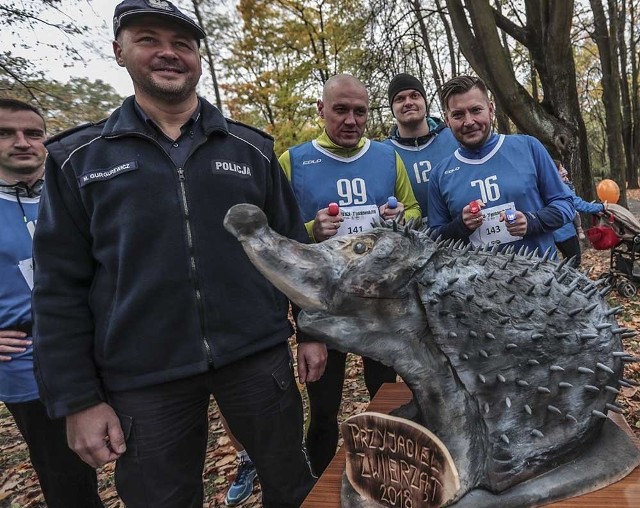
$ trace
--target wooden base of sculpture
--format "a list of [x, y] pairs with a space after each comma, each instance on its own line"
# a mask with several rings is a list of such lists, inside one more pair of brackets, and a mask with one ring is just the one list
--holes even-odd
[[[622, 471], [611, 470], [611, 481], [615, 483], [594, 492], [558, 502], [550, 505], [557, 508], [581, 507], [586, 508], [609, 506], [620, 508], [637, 506], [637, 501], [640, 497], [640, 467], [626, 476]], [[345, 459], [344, 450], [340, 449], [338, 453], [303, 504], [302, 508], [336, 508], [341, 506], [341, 494], [343, 490], [343, 475], [345, 468]], [[386, 413], [409, 401], [412, 394], [403, 383], [384, 384], [368, 408], [371, 410]], [[603, 431], [603, 436], [611, 435], [615, 438], [621, 434], [615, 427], [615, 424], [624, 430], [629, 438], [629, 446], [640, 448], [640, 443], [632, 434], [630, 429], [622, 417], [616, 413]], [[496, 506], [496, 499], [491, 493], [477, 490], [468, 494], [469, 499], [460, 501], [470, 503], [462, 506]], [[594, 449], [591, 456], [586, 456], [586, 464], [570, 463], [562, 467], [582, 469], [597, 468], [596, 461], [611, 458], [611, 454]], [[535, 500], [517, 491], [518, 485], [513, 490], [513, 506], [521, 506], [525, 505], [536, 506]], [[536, 480], [542, 481], [539, 488], [552, 493], [554, 486], [553, 482], [546, 483], [545, 474]], [[343, 501], [342, 506], [348, 505], [349, 488], [347, 480], [343, 494], [347, 496]], [[512, 506], [503, 502], [512, 502], [501, 498], [499, 506]], [[371, 504], [372, 508], [381, 504]], [[358, 506], [367, 507], [366, 503]], [[616, 481], [623, 476], [622, 480]], [[635, 453], [631, 447], [631, 452]]]

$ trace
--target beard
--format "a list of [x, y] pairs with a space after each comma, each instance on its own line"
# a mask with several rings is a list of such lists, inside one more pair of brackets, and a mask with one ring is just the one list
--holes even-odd
[[131, 76], [136, 88], [148, 96], [154, 98], [160, 102], [172, 104], [179, 103], [191, 97], [195, 92], [196, 86], [200, 77], [200, 73], [195, 73], [191, 74], [185, 74], [186, 79], [173, 81], [161, 80], [157, 80], [150, 74], [145, 75]]

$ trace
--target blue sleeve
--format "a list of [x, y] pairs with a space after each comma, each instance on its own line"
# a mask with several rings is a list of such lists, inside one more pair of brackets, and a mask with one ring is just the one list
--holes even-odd
[[538, 187], [541, 198], [545, 206], [534, 213], [527, 214], [528, 223], [527, 234], [533, 234], [552, 231], [573, 220], [575, 213], [571, 193], [560, 177], [553, 161], [544, 147], [537, 139], [530, 137], [532, 153], [536, 166], [538, 175]]
[[574, 207], [578, 212], [592, 214], [596, 214], [604, 212], [604, 205], [601, 203], [591, 203], [584, 200], [580, 197], [571, 189], [572, 194], [573, 202]]
[[432, 171], [427, 185], [428, 191], [428, 212], [427, 219], [429, 228], [433, 231], [435, 237], [440, 236], [444, 238], [461, 239], [467, 241], [472, 232], [464, 224], [462, 220], [462, 211], [455, 217], [451, 217], [448, 207], [440, 190], [439, 183], [439, 178], [443, 170], [444, 165], [441, 161]]

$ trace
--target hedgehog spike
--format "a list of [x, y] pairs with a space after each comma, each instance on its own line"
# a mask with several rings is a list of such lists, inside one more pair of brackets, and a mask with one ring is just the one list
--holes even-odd
[[516, 380], [516, 382], [517, 386], [525, 387], [529, 386], [529, 384], [526, 380], [520, 379]]
[[546, 311], [547, 315], [551, 316], [552, 315], [556, 312], [557, 309], [554, 307], [550, 308], [550, 309]]
[[513, 262], [515, 258], [516, 254], [513, 251], [509, 257], [509, 262]]
[[607, 384], [604, 388], [605, 390], [616, 395], [620, 395], [620, 391], [616, 388], [612, 386], [608, 385]]
[[497, 295], [498, 290], [493, 290], [486, 293], [485, 296], [487, 299], [492, 298]]
[[507, 434], [501, 434], [500, 438], [502, 441], [508, 445], [510, 444], [509, 438], [505, 435]]
[[506, 382], [506, 378], [501, 374], [497, 374], [497, 378], [500, 382], [504, 383]]
[[542, 257], [542, 262], [544, 262], [548, 261], [551, 253], [552, 247], [548, 247], [545, 251]]
[[506, 351], [507, 350], [510, 350], [518, 348], [518, 345], [514, 343], [510, 343], [505, 346]]
[[577, 267], [577, 256], [575, 255], [571, 257], [570, 257], [567, 262], [567, 266], [569, 266], [575, 268]]
[[525, 267], [519, 275], [521, 277], [525, 277], [527, 275], [529, 268], [527, 267]]
[[505, 303], [508, 304], [512, 302], [515, 297], [515, 294], [511, 293], [513, 294], [511, 294], [505, 298]]
[[623, 339], [627, 339], [635, 337], [638, 333], [639, 332], [633, 331], [629, 332], [626, 332], [621, 335], [622, 340]]
[[610, 323], [600, 323], [593, 326], [600, 331], [609, 328], [611, 328], [612, 324]]
[[558, 276], [557, 281], [558, 283], [562, 283], [567, 276], [568, 276], [569, 272], [565, 272], [567, 271], [564, 272]]
[[601, 390], [595, 386], [591, 385], [584, 385], [584, 389], [587, 391], [595, 393], [597, 393]]
[[485, 402], [483, 406], [485, 413], [489, 413], [490, 412], [490, 408], [489, 404]]
[[566, 313], [571, 317], [573, 317], [579, 313], [584, 309], [580, 308], [576, 308], [574, 309], [573, 309]]
[[596, 367], [601, 370], [605, 372], [610, 374], [614, 374], [614, 372], [612, 369], [605, 365], [599, 362], [597, 364], [596, 362]]
[[546, 394], [550, 394], [552, 392], [547, 388], [542, 386], [538, 386], [537, 389], [538, 393]]
[[611, 286], [607, 286], [598, 292], [599, 296], [603, 297], [607, 295], [611, 289]]
[[591, 413], [591, 415], [596, 416], [594, 417], [602, 418], [606, 419], [608, 417], [603, 413], [601, 412], [596, 410], [592, 410]]
[[461, 255], [465, 256], [470, 250], [472, 246], [472, 244], [470, 243], [468, 244], [467, 244], [461, 252]]
[[607, 403], [605, 405], [606, 409], [607, 409], [616, 413], [620, 414], [624, 414], [625, 412], [623, 408], [615, 404]]
[[572, 284], [564, 293], [564, 295], [568, 297], [569, 296], [577, 289], [577, 285]]
[[447, 283], [448, 285], [452, 285], [453, 284], [459, 280], [459, 277], [453, 277], [449, 279], [448, 278]]
[[514, 281], [518, 276], [519, 275], [515, 274], [511, 276], [510, 276], [507, 281], [508, 284], [512, 284]]
[[544, 437], [544, 434], [540, 431], [537, 429], [532, 429], [531, 431], [531, 435], [535, 437], [541, 438]]
[[589, 313], [595, 309], [598, 305], [597, 303], [592, 303], [584, 309], [585, 311], [585, 312]]
[[476, 332], [473, 330], [469, 330], [469, 336], [472, 338], [477, 338], [477, 332]]
[[618, 306], [614, 307], [605, 312], [605, 316], [616, 315], [622, 312], [623, 307], [621, 306]]
[[496, 256], [498, 254], [499, 250], [499, 244], [495, 244], [491, 249], [490, 253], [492, 256]]
[[637, 382], [633, 380], [625, 378], [621, 378], [620, 381], [625, 383], [634, 387], [640, 386], [640, 383]]
[[564, 258], [557, 266], [555, 270], [553, 270], [557, 273], [558, 273], [564, 269], [568, 262], [569, 258]]
[[495, 335], [494, 335], [490, 332], [486, 332], [485, 335], [486, 338], [489, 339], [494, 340], [496, 339]]
[[564, 372], [565, 370], [564, 368], [558, 365], [551, 365], [549, 368], [550, 371], [555, 372]]
[[479, 266], [483, 266], [487, 263], [488, 259], [488, 257], [482, 257], [478, 262]]
[[393, 229], [394, 232], [398, 232], [398, 225], [396, 221], [394, 220], [392, 225]]
[[487, 272], [486, 277], [487, 279], [491, 279], [494, 275], [495, 274], [495, 270], [489, 270], [491, 271]]
[[578, 423], [577, 419], [572, 415], [568, 413], [565, 415], [565, 419], [571, 422], [572, 423]]
[[512, 402], [511, 404], [511, 399], [508, 397], [505, 398], [505, 403], [508, 408], [511, 408]]
[[482, 356], [484, 358], [488, 358], [489, 356], [489, 355], [486, 350], [481, 349], [479, 352], [480, 356]]
[[610, 354], [614, 357], [626, 357], [630, 356], [630, 354], [624, 351], [614, 351]]
[[594, 373], [596, 372], [591, 369], [584, 367], [580, 366], [582, 367], [578, 367], [578, 372], [585, 374], [596, 374]]
[[478, 374], [478, 378], [483, 384], [486, 383], [486, 378], [482, 374]]
[[528, 296], [530, 296], [533, 292], [535, 288], [535, 285], [533, 285], [524, 293]]
[[506, 316], [504, 317], [502, 317], [498, 319], [499, 324], [504, 325], [510, 321], [510, 318]]
[[517, 254], [518, 256], [522, 256], [524, 255], [524, 251], [525, 247], [524, 245], [521, 245], [520, 249], [519, 249]]
[[620, 359], [626, 363], [635, 363], [640, 362], [640, 357], [627, 356]]
[[524, 407], [525, 412], [530, 415], [532, 415], [532, 411], [530, 406], [527, 404], [525, 404]]
[[558, 387], [561, 388], [565, 389], [568, 388], [573, 388], [573, 386], [571, 383], [565, 382], [560, 382], [559, 384], [558, 382]]
[[533, 333], [531, 337], [532, 340], [537, 340], [543, 338], [544, 338], [544, 334], [540, 333]]
[[588, 299], [590, 299], [596, 294], [597, 290], [598, 289], [594, 287], [594, 288], [589, 291], [586, 294], [585, 292], [585, 297]]
[[531, 366], [536, 366], [540, 365], [540, 363], [539, 361], [534, 359], [531, 359], [527, 361], [527, 364]]
[[548, 411], [552, 413], [560, 415], [562, 414], [561, 410], [556, 407], [552, 405], [548, 405], [547, 408]]

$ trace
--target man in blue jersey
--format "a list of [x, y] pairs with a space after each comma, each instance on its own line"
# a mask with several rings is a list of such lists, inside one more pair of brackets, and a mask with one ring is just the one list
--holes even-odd
[[451, 131], [440, 118], [428, 116], [427, 111], [426, 93], [423, 84], [415, 77], [404, 72], [395, 76], [391, 81], [388, 87], [388, 98], [396, 124], [392, 129], [388, 139], [383, 142], [393, 145], [396, 151], [401, 157], [406, 168], [414, 193], [423, 213], [423, 223], [427, 223], [426, 216], [428, 208], [427, 201], [427, 184], [431, 170], [440, 160], [449, 155], [458, 148], [458, 143]]
[[39, 397], [33, 370], [31, 295], [33, 276], [31, 253], [46, 156], [44, 119], [35, 108], [21, 101], [5, 98], [0, 100], [0, 225], [0, 325], [0, 398], [11, 413], [28, 447], [30, 458], [38, 477], [48, 508], [83, 508], [103, 506], [97, 493], [96, 471], [84, 463], [67, 445], [64, 419], [50, 419]]
[[[325, 124], [324, 131], [317, 139], [294, 147], [283, 153], [279, 160], [292, 185], [302, 211], [309, 235], [313, 241], [321, 242], [337, 235], [346, 235], [371, 229], [371, 219], [380, 216], [385, 219], [395, 218], [403, 210], [405, 220], [419, 219], [422, 214], [414, 196], [402, 161], [391, 146], [367, 139], [364, 135], [369, 110], [368, 93], [364, 84], [351, 75], [343, 74], [330, 78], [324, 86], [322, 99], [318, 101], [318, 111]], [[307, 436], [307, 448], [315, 475], [321, 475], [334, 455], [338, 440], [337, 417], [341, 401], [346, 354], [330, 349], [324, 375], [316, 382], [307, 384], [310, 401], [311, 422]], [[370, 359], [363, 357], [365, 382], [371, 398], [384, 382], [394, 382], [397, 377], [394, 370]], [[340, 210], [330, 210], [329, 203], [336, 203]], [[389, 196], [395, 196], [397, 203], [388, 201]]]
[[513, 246], [517, 252], [523, 246], [542, 254], [547, 250], [554, 251], [553, 231], [573, 219], [575, 212], [570, 194], [563, 184], [547, 151], [537, 139], [524, 135], [500, 135], [492, 132], [494, 107], [488, 96], [487, 87], [481, 79], [469, 76], [457, 76], [443, 85], [440, 96], [447, 124], [460, 144], [460, 148], [440, 162], [431, 173], [428, 192], [429, 226], [443, 237], [469, 241], [476, 247], [487, 245]]

